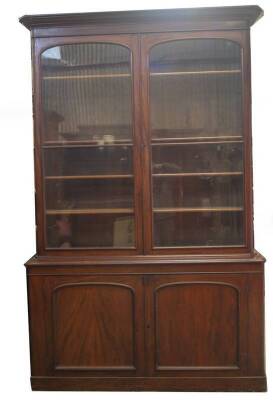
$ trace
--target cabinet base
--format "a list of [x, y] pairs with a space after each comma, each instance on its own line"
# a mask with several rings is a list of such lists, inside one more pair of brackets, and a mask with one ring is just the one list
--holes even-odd
[[100, 378], [86, 377], [31, 377], [32, 390], [37, 391], [228, 391], [263, 392], [267, 390], [266, 376], [250, 376], [248, 377], [177, 377], [173, 378], [169, 377], [136, 377], [132, 378], [124, 377], [115, 377], [111, 378], [107, 377]]

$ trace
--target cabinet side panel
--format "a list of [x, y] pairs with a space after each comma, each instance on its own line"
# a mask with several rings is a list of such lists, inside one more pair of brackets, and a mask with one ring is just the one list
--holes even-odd
[[265, 357], [264, 334], [264, 272], [260, 274], [250, 274], [248, 280], [248, 370], [250, 375], [265, 375]]
[[45, 278], [36, 276], [27, 276], [28, 284], [28, 294], [29, 316], [30, 341], [31, 347], [31, 366], [32, 376], [43, 376], [50, 375], [52, 355], [51, 346], [52, 338], [50, 326], [51, 312], [48, 301], [49, 290], [47, 290], [47, 281]]

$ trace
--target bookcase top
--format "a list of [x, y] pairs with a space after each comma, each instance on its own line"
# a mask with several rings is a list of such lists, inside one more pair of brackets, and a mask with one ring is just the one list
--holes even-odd
[[29, 30], [45, 28], [61, 27], [65, 27], [77, 25], [111, 25], [125, 24], [128, 26], [135, 26], [139, 23], [142, 27], [151, 24], [159, 24], [167, 20], [178, 23], [191, 25], [204, 28], [212, 23], [216, 22], [225, 29], [240, 29], [247, 28], [254, 24], [257, 20], [263, 16], [263, 11], [258, 5], [252, 5], [248, 6], [209, 7], [201, 8], [183, 8], [175, 9], [153, 10], [120, 11], [104, 12], [80, 13], [52, 14], [28, 15], [23, 16], [18, 20]]

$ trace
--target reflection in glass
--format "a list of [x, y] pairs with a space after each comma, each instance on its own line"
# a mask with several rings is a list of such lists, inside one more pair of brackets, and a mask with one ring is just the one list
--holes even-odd
[[44, 149], [44, 154], [45, 176], [52, 176], [57, 175], [66, 176], [107, 175], [115, 174], [122, 175], [132, 174], [132, 147], [128, 146], [108, 146], [90, 147], [86, 146], [84, 147], [66, 147], [48, 148]]
[[49, 49], [43, 52], [42, 57], [44, 121], [44, 141], [82, 140], [92, 140], [100, 145], [112, 143], [116, 140], [130, 140], [132, 135], [131, 124], [131, 79], [130, 50], [122, 46], [104, 43], [74, 44], [64, 45]]
[[133, 179], [118, 179], [66, 179], [62, 180], [54, 178], [46, 180], [46, 201], [48, 209], [62, 210], [69, 209], [99, 209], [103, 211], [103, 209], [124, 208], [131, 209], [133, 212]]
[[243, 243], [242, 218], [242, 212], [208, 211], [195, 212], [165, 213], [154, 213], [154, 244], [156, 247], [197, 246], [226, 246], [239, 245]]
[[134, 237], [134, 219], [132, 215], [126, 214], [115, 214], [111, 215], [105, 214], [83, 214], [76, 215], [67, 213], [69, 214], [63, 214], [47, 215], [47, 232], [48, 246], [54, 248], [67, 248], [84, 247], [109, 248], [134, 247], [135, 240]]
[[189, 175], [181, 176], [174, 175], [170, 177], [162, 175], [154, 179], [154, 189], [153, 196], [155, 208], [172, 208], [170, 207], [191, 208], [195, 207], [199, 208], [220, 207], [242, 207], [243, 201], [243, 187], [242, 183], [243, 177], [242, 173], [235, 173], [235, 175], [216, 175], [187, 176]]
[[231, 41], [218, 39], [193, 39], [168, 42], [157, 45], [151, 49], [150, 58], [150, 92], [151, 114], [151, 129], [153, 138], [176, 138], [222, 136], [242, 136], [242, 103], [241, 80], [241, 50], [239, 45]]
[[166, 146], [160, 145], [153, 146], [153, 173], [192, 172], [230, 172], [237, 171], [242, 172], [242, 142], [232, 143], [218, 143], [214, 144], [202, 143], [204, 144], [196, 143], [194, 145], [188, 144], [179, 144]]

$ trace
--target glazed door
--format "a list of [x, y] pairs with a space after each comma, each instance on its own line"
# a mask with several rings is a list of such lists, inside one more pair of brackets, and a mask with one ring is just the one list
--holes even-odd
[[143, 375], [144, 365], [144, 299], [142, 278], [134, 276], [89, 275], [85, 276], [40, 276], [28, 277], [28, 289], [29, 303], [31, 315], [36, 317], [30, 320], [30, 332], [32, 344], [32, 375], [41, 376], [139, 376]]
[[[244, 180], [245, 166], [244, 160], [250, 150], [247, 146], [249, 134], [248, 125], [245, 117], [247, 99], [243, 84], [248, 72], [243, 69], [242, 58], [245, 36], [240, 33], [215, 33], [198, 33], [145, 35], [142, 40], [142, 64], [144, 121], [146, 143], [145, 152], [145, 204], [147, 228], [145, 237], [146, 251], [156, 253], [165, 252], [196, 252], [200, 251], [213, 252], [231, 248], [233, 252], [242, 251], [250, 242], [249, 234], [246, 230], [246, 217], [250, 211], [244, 197], [244, 193], [249, 177]], [[248, 187], [248, 196], [252, 187]], [[243, 54], [247, 57], [247, 51]]]
[[121, 251], [128, 254], [140, 252], [142, 247], [142, 229], [139, 154], [140, 142], [138, 128], [139, 95], [138, 90], [138, 48], [136, 40], [131, 36], [113, 37], [94, 37], [87, 38], [41, 39], [36, 42], [35, 54], [39, 61], [40, 69], [36, 74], [40, 88], [40, 104], [42, 117], [39, 122], [41, 130], [36, 138], [37, 150], [41, 158], [42, 187], [38, 186], [39, 205], [44, 204], [38, 215], [40, 246], [56, 252], [71, 250], [89, 250], [111, 254]]
[[[263, 283], [262, 278], [254, 275], [250, 278], [247, 274], [188, 274], [169, 276], [150, 276], [146, 278], [146, 351], [148, 363], [148, 374], [160, 376], [206, 376], [211, 375], [234, 376], [248, 373], [256, 373], [261, 366], [260, 360], [255, 359], [250, 355], [256, 351], [255, 347], [262, 335], [257, 326], [259, 318], [256, 322], [248, 308], [257, 298], [255, 292], [262, 290]], [[252, 343], [247, 343], [249, 338]]]

